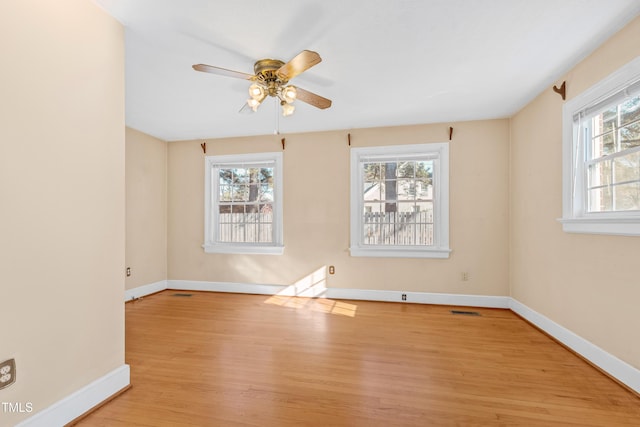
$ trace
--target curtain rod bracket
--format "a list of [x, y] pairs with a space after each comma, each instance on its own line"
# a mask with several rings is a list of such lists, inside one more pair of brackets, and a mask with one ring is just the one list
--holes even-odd
[[453, 131], [453, 127], [449, 127], [449, 141], [453, 140], [452, 139]]
[[553, 87], [553, 91], [561, 95], [563, 101], [564, 100], [566, 99], [566, 81], [563, 81], [562, 85], [559, 88], [554, 85]]
[[281, 141], [282, 146], [282, 150], [285, 150], [285, 138], [282, 138]]
[[347, 138], [348, 140], [348, 146], [351, 146], [351, 136], [349, 132], [347, 136], [349, 138]]
[[206, 142], [200, 144], [204, 154], [206, 154]]

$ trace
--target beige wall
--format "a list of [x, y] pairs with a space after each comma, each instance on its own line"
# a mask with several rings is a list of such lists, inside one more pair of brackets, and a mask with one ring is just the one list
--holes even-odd
[[2, 45], [0, 60], [0, 291], [1, 309], [0, 359], [15, 358], [17, 365], [17, 383], [0, 391], [0, 400], [4, 402], [32, 402], [32, 414], [0, 414], [0, 425], [8, 426], [39, 411], [124, 364], [124, 312], [122, 303], [124, 290], [124, 40], [122, 26], [88, 0], [5, 0], [0, 3], [0, 38]]
[[[285, 251], [283, 256], [205, 254], [202, 248], [203, 238], [204, 156], [199, 141], [169, 142], [168, 193], [168, 261], [169, 279], [289, 285], [325, 265], [335, 265], [337, 274], [328, 277], [328, 287], [494, 295], [508, 295], [508, 153], [509, 125], [507, 120], [454, 123], [454, 138], [450, 146], [450, 243], [453, 250], [450, 259], [417, 259], [357, 258], [349, 256], [349, 150], [346, 131], [285, 135], [284, 168], [284, 229]], [[407, 144], [447, 141], [449, 124], [351, 130], [352, 146]], [[208, 155], [281, 150], [280, 136], [272, 136], [207, 140]], [[469, 272], [470, 280], [464, 283], [460, 277], [463, 271]]]
[[131, 268], [132, 275], [126, 278], [125, 288], [129, 289], [167, 279], [167, 195], [167, 143], [130, 128], [126, 128], [126, 239], [125, 258], [126, 266]]
[[[512, 296], [516, 299], [637, 368], [640, 368], [640, 335], [637, 315], [640, 298], [640, 282], [637, 265], [640, 252], [640, 238], [634, 237], [606, 236], [564, 233], [560, 223], [555, 220], [562, 216], [562, 148], [561, 121], [563, 101], [550, 88], [512, 118], [511, 165], [511, 236], [510, 283]], [[559, 81], [566, 80], [569, 100], [640, 54], [640, 18], [635, 20], [607, 42]]]

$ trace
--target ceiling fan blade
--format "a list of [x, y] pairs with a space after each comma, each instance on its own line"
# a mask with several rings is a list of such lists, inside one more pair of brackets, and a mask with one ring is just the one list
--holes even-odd
[[328, 99], [311, 92], [305, 90], [298, 87], [296, 87], [297, 95], [296, 99], [309, 104], [317, 108], [321, 109], [325, 109], [331, 107], [332, 101]]
[[322, 61], [320, 56], [317, 52], [306, 50], [304, 50], [288, 62], [281, 66], [275, 73], [283, 80], [290, 80], [310, 68]]
[[204, 64], [197, 64], [192, 66], [194, 70], [223, 76], [249, 80], [255, 79], [254, 75], [222, 68], [208, 65]]

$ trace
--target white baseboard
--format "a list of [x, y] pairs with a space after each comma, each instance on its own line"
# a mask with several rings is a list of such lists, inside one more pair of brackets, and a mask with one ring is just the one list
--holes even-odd
[[[313, 297], [390, 302], [398, 302], [479, 307], [492, 308], [509, 308], [510, 297], [496, 296], [469, 295], [379, 290], [347, 289], [341, 288], [322, 288], [313, 290], [309, 288], [297, 289], [293, 286], [251, 284], [237, 283], [194, 281], [167, 280], [167, 289], [194, 291], [205, 291], [272, 295]], [[402, 294], [406, 295], [407, 299], [403, 302]]]
[[240, 283], [220, 282], [194, 281], [176, 280], [167, 280], [167, 289], [191, 291], [204, 291], [217, 292], [240, 293], [250, 294], [271, 295], [279, 294], [282, 292], [286, 292], [287, 286], [275, 285], [249, 284]]
[[614, 378], [640, 394], [640, 370], [632, 366], [555, 322], [511, 297], [510, 309], [560, 342]]
[[[491, 296], [417, 292], [389, 291], [334, 288], [327, 288], [325, 298], [360, 300], [411, 303], [443, 305], [466, 306], [489, 308], [509, 308], [509, 302], [510, 298], [505, 296]], [[402, 294], [406, 295], [406, 300], [402, 300]]]
[[125, 301], [128, 301], [146, 296], [167, 289], [167, 280], [163, 280], [153, 283], [149, 284], [126, 290], [125, 293]]
[[41, 427], [62, 426], [74, 420], [93, 408], [111, 397], [125, 388], [130, 385], [130, 372], [129, 365], [125, 364], [91, 383], [18, 424], [16, 427]]
[[[506, 296], [490, 296], [398, 291], [333, 288], [297, 288], [293, 286], [250, 284], [221, 282], [167, 280], [127, 291], [135, 295], [145, 295], [165, 289], [192, 291], [205, 291], [273, 295], [319, 297], [341, 299], [428, 304], [510, 309], [583, 357], [587, 360], [636, 392], [640, 394], [640, 370], [628, 364], [516, 300]], [[402, 294], [406, 294], [406, 300], [402, 301]]]

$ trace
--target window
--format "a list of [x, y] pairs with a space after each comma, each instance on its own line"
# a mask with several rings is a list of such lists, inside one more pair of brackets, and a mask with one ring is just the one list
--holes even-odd
[[206, 253], [282, 254], [284, 249], [282, 235], [282, 153], [262, 153], [243, 155], [207, 156], [205, 160], [205, 242], [203, 246]]
[[449, 258], [448, 237], [448, 143], [433, 143], [411, 145], [356, 148], [351, 149], [351, 256]]
[[563, 216], [562, 221], [564, 232], [634, 235], [640, 235], [640, 57], [565, 104], [563, 112]]

